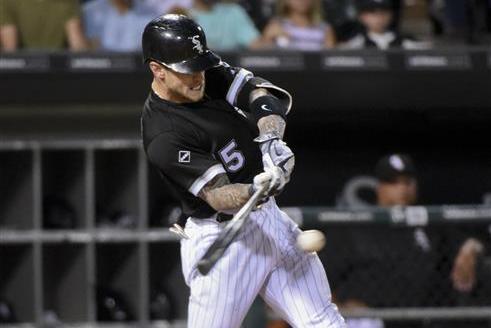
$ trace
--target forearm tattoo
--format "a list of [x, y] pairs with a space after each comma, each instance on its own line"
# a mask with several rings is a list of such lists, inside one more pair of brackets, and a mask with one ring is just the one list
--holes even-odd
[[270, 115], [260, 119], [257, 124], [259, 129], [260, 135], [271, 133], [274, 133], [283, 138], [286, 126], [286, 122], [285, 121], [281, 116], [277, 115]]
[[209, 204], [213, 208], [218, 211], [234, 210], [238, 209], [244, 205], [250, 197], [249, 190], [250, 185], [246, 184], [231, 184], [226, 174], [220, 174], [203, 187], [198, 196]]

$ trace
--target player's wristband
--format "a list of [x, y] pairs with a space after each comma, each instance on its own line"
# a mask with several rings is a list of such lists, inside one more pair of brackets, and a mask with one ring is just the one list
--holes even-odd
[[270, 94], [259, 97], [252, 102], [250, 106], [251, 112], [254, 117], [256, 122], [263, 117], [271, 115], [278, 115], [282, 117], [282, 118], [286, 120], [286, 115], [287, 109], [281, 101], [276, 97]]
[[275, 140], [280, 140], [282, 139], [278, 132], [274, 131], [272, 131], [264, 134], [262, 134], [260, 135], [254, 139], [253, 138], [254, 142], [256, 142], [260, 144], [264, 143], [268, 141]]

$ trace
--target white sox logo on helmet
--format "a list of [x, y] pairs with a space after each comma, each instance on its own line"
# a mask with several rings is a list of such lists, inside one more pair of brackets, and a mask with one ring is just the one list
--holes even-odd
[[200, 53], [198, 54], [202, 54], [204, 52], [202, 43], [201, 42], [199, 39], [199, 35], [195, 35], [191, 37], [188, 37], [188, 39], [190, 39], [194, 45], [193, 49], [197, 50]]

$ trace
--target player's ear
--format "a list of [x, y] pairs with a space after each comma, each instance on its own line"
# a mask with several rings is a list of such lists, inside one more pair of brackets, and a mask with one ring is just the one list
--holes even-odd
[[149, 63], [149, 67], [152, 72], [154, 77], [160, 79], [164, 79], [165, 77], [165, 68], [161, 65], [153, 61]]

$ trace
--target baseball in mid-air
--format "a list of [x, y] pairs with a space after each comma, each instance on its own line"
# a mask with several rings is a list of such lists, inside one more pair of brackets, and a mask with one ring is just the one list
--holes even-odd
[[300, 233], [297, 237], [297, 246], [301, 249], [307, 252], [315, 252], [319, 251], [324, 247], [325, 243], [325, 236], [321, 231], [317, 230], [307, 230]]

